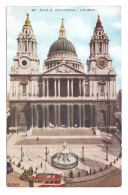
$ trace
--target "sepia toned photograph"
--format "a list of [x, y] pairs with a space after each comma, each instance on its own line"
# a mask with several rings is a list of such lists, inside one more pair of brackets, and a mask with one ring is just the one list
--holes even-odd
[[11, 7], [6, 7], [7, 63], [7, 134], [6, 143], [7, 147], [6, 156], [7, 170], [6, 183], [7, 187], [121, 187], [122, 183], [121, 175], [122, 163], [122, 99], [121, 56], [121, 8], [118, 6], [75, 6], [66, 7], [62, 6], [32, 7], [13, 6]]

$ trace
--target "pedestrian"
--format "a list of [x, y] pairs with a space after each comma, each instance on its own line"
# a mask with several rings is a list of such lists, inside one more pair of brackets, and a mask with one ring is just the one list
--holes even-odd
[[71, 178], [73, 178], [73, 172], [71, 170], [69, 176]]

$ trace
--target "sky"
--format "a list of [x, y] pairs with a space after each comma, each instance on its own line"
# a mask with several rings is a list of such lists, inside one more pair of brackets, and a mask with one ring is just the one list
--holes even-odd
[[110, 56], [113, 60], [112, 64], [115, 70], [117, 75], [116, 89], [117, 93], [121, 87], [121, 15], [121, 11], [119, 6], [95, 6], [86, 7], [88, 6], [79, 7], [81, 6], [67, 7], [62, 6], [60, 7], [33, 7], [20, 6], [16, 7], [8, 7], [6, 12], [7, 14], [7, 90], [10, 91], [9, 73], [13, 64], [13, 59], [16, 55], [17, 49], [17, 38], [22, 29], [26, 19], [26, 14], [29, 13], [29, 16], [34, 33], [38, 44], [37, 47], [37, 53], [40, 60], [40, 70], [42, 73], [43, 67], [43, 63], [47, 56], [49, 49], [53, 42], [57, 40], [59, 36], [59, 31], [61, 24], [61, 19], [64, 18], [64, 24], [66, 31], [66, 36], [68, 40], [72, 42], [75, 47], [78, 57], [85, 66], [85, 71], [87, 70], [86, 66], [86, 62], [89, 56], [90, 52], [89, 42], [93, 34], [94, 29], [96, 25], [98, 15], [100, 15], [101, 22], [104, 28], [104, 32], [108, 35], [110, 41], [109, 44], [109, 50]]

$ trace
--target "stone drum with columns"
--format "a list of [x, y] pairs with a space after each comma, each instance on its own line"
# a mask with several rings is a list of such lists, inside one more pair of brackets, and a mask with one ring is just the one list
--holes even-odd
[[115, 121], [116, 97], [116, 74], [114, 69], [112, 66], [112, 60], [109, 54], [109, 38], [105, 32], [99, 17], [98, 18], [94, 32], [90, 42], [90, 55], [87, 61], [87, 72], [84, 71], [84, 66], [78, 58], [74, 45], [67, 39], [63, 19], [62, 22], [59, 33], [59, 37], [51, 46], [48, 53], [47, 58], [44, 62], [43, 67], [43, 72], [39, 72], [39, 66], [40, 62], [37, 53], [37, 43], [31, 24], [29, 17], [29, 13], [22, 30], [17, 39], [18, 45], [16, 56], [14, 58], [14, 66], [12, 66], [10, 73], [10, 112], [11, 122], [10, 131], [13, 132], [26, 131], [30, 129], [47, 129], [52, 128], [57, 129], [68, 128], [66, 129], [75, 128], [91, 128], [96, 127], [101, 130], [112, 130], [116, 128]]

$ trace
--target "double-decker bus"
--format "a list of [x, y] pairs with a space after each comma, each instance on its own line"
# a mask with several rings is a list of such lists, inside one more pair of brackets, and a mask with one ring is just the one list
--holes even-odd
[[65, 185], [65, 181], [60, 178], [62, 177], [58, 174], [42, 173], [38, 173], [35, 177], [33, 181], [33, 187], [64, 187]]

